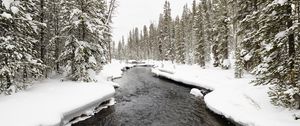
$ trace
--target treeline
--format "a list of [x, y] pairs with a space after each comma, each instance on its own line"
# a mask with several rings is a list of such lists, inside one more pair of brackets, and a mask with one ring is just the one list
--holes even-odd
[[111, 0], [110, 4], [106, 3], [106, 0], [0, 0], [0, 94], [3, 93], [9, 94], [11, 91], [24, 89], [31, 81], [46, 78], [51, 74], [55, 73], [64, 74], [66, 79], [74, 81], [82, 81], [87, 82], [94, 81], [90, 74], [100, 71], [103, 64], [107, 63], [109, 56], [108, 49], [110, 46], [111, 36], [110, 19], [112, 12], [115, 7], [115, 0]]
[[[149, 27], [145, 25], [142, 30], [135, 28], [129, 32], [129, 36], [126, 43], [124, 38], [120, 41], [118, 47], [115, 52], [117, 58], [122, 59], [124, 58], [140, 60], [144, 59], [167, 60], [183, 64], [198, 64], [205, 69], [208, 61], [213, 62], [215, 67], [220, 67], [224, 69], [235, 68], [235, 78], [242, 78], [245, 71], [254, 74], [257, 78], [252, 82], [257, 85], [271, 85], [269, 93], [272, 104], [292, 108], [300, 108], [300, 45], [300, 29], [299, 25], [300, 21], [300, 0], [202, 0], [197, 2], [195, 0], [190, 10], [186, 4], [181, 17], [172, 18], [171, 15], [170, 3], [166, 0], [164, 8], [164, 12], [160, 15], [158, 24], [151, 23]], [[234, 60], [234, 65], [230, 64], [231, 55]]]

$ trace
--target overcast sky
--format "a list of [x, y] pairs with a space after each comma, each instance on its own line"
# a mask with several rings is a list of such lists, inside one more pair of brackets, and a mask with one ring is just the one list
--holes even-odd
[[[113, 19], [113, 40], [117, 42], [120, 40], [123, 35], [124, 35], [126, 40], [128, 32], [135, 27], [137, 27], [142, 28], [144, 24], [148, 26], [151, 22], [153, 22], [157, 23], [159, 16], [159, 14], [163, 12], [163, 7], [165, 0], [118, 0], [118, 4], [117, 13], [116, 13], [114, 18]], [[183, 7], [186, 2], [190, 7], [191, 5], [193, 0], [169, 0], [171, 5], [173, 19], [176, 15], [181, 15]]]

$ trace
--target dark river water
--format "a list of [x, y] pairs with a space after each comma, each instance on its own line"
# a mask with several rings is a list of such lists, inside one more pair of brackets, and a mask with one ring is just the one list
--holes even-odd
[[72, 125], [75, 126], [232, 126], [229, 122], [221, 117], [214, 114], [208, 110], [203, 100], [204, 99], [197, 98], [189, 94], [191, 87], [186, 87], [178, 83], [156, 77], [151, 73], [150, 68], [133, 68], [125, 72], [122, 78], [116, 81], [122, 86], [117, 89], [115, 97], [117, 103], [113, 106], [103, 110], [94, 116], [86, 120]]

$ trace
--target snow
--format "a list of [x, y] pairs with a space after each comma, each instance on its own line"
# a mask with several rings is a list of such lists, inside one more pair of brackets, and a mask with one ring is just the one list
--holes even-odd
[[0, 15], [3, 17], [4, 17], [8, 19], [12, 18], [12, 15], [5, 12], [4, 12]]
[[3, 1], [2, 4], [3, 6], [4, 4], [4, 6], [8, 11], [10, 8], [11, 4], [12, 2], [13, 4], [14, 0], [1, 0]]
[[[49, 79], [38, 82], [35, 82], [35, 84], [27, 89], [13, 94], [9, 96], [0, 96], [0, 126], [27, 126], [50, 125], [70, 125], [73, 123], [83, 120], [92, 116], [93, 114], [98, 112], [102, 109], [115, 104], [113, 97], [115, 92], [114, 86], [118, 84], [107, 80], [107, 76], [103, 76], [105, 75], [120, 76], [120, 74], [123, 64], [113, 60], [113, 63], [104, 66], [104, 71], [97, 75], [94, 75], [98, 82], [87, 83], [81, 82], [63, 81], [58, 78]], [[88, 115], [74, 120], [75, 121], [69, 122], [69, 121], [76, 117], [78, 117], [83, 114]], [[111, 101], [107, 104], [99, 107], [100, 103], [110, 100]]]
[[103, 76], [104, 77], [113, 79], [114, 78], [120, 78], [122, 75], [122, 68], [123, 68], [127, 65], [123, 62], [118, 60], [112, 60], [112, 63], [109, 64], [104, 66], [102, 72], [100, 73], [102, 77]]
[[[242, 125], [257, 126], [299, 126], [300, 120], [295, 120], [296, 116], [300, 114], [300, 110], [292, 110], [280, 107], [277, 107], [271, 104], [267, 93], [270, 87], [268, 86], [254, 86], [250, 83], [254, 78], [254, 76], [247, 74], [245, 74], [243, 79], [234, 79], [234, 68], [227, 70], [223, 70], [219, 68], [215, 68], [210, 64], [205, 70], [199, 66], [195, 65], [180, 65], [176, 64], [175, 67], [170, 67], [170, 63], [166, 63], [160, 67], [152, 69], [152, 72], [157, 75], [171, 79], [175, 81], [181, 82], [186, 84], [213, 90], [213, 91], [204, 96], [204, 100], [208, 108], [214, 112], [218, 114], [223, 115], [227, 118]], [[172, 73], [164, 72], [164, 68], [168, 71], [172, 68]]]
[[6, 96], [0, 97], [0, 112], [1, 110], [0, 117], [1, 120], [0, 125], [7, 126], [26, 126], [49, 125], [58, 125], [67, 123], [71, 119], [82, 114], [87, 111], [91, 108], [95, 108], [101, 103], [110, 99], [114, 94], [115, 90], [111, 85], [103, 83], [92, 83], [88, 84], [84, 83], [68, 82], [62, 82], [58, 80], [46, 80], [42, 82], [33, 86], [28, 90], [17, 93], [10, 96]]
[[13, 6], [11, 7], [11, 11], [15, 14], [19, 12], [19, 9], [17, 7]]
[[286, 0], [274, 0], [274, 3], [279, 3], [277, 4], [283, 5], [288, 1]]
[[273, 49], [273, 45], [270, 43], [271, 44], [266, 44], [265, 47], [266, 50], [269, 51]]
[[25, 14], [27, 20], [32, 20], [32, 18], [30, 14]]
[[225, 59], [222, 64], [223, 66], [229, 68], [231, 64], [229, 59]]
[[248, 53], [249, 54], [245, 55], [244, 59], [245, 61], [249, 61], [252, 57], [252, 54]]
[[287, 32], [286, 31], [282, 31], [280, 32], [275, 35], [275, 39], [280, 39], [286, 36]]
[[191, 88], [190, 94], [194, 95], [196, 97], [203, 97], [203, 95], [199, 89], [195, 88], [193, 88], [192, 90]]

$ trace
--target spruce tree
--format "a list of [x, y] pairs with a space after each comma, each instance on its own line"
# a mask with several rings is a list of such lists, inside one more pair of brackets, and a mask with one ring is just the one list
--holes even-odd
[[101, 69], [101, 64], [106, 62], [104, 56], [102, 55], [106, 48], [100, 44], [105, 43], [106, 38], [103, 38], [105, 29], [105, 24], [103, 20], [105, 20], [105, 16], [103, 12], [103, 7], [104, 1], [100, 1], [92, 0], [86, 1], [66, 0], [62, 2], [65, 10], [63, 11], [64, 15], [68, 15], [65, 19], [66, 23], [63, 29], [63, 34], [65, 37], [65, 48], [60, 56], [58, 61], [60, 62], [64, 61], [63, 63], [66, 68], [67, 78], [74, 81], [82, 81], [89, 82], [95, 80], [91, 76], [96, 72]]
[[194, 51], [195, 46], [193, 44], [193, 35], [194, 35], [192, 31], [193, 31], [193, 16], [194, 16], [191, 12], [188, 7], [188, 5], [184, 5], [182, 16], [183, 28], [184, 37], [185, 49], [185, 63], [190, 64], [192, 64], [193, 63]]
[[172, 60], [172, 55], [173, 55], [172, 53], [174, 49], [173, 50], [172, 43], [172, 23], [171, 10], [169, 1], [165, 1], [163, 17], [162, 28], [163, 44], [163, 48], [165, 56], [164, 55], [164, 60]]
[[163, 20], [163, 14], [160, 14], [158, 28], [158, 41], [157, 39], [158, 43], [158, 57], [160, 58], [157, 58], [161, 61], [165, 59], [165, 53], [163, 49], [164, 35], [163, 29], [164, 25]]
[[183, 27], [183, 23], [178, 16], [177, 16], [175, 20], [175, 46], [176, 50], [175, 48], [176, 62], [179, 63], [184, 64], [185, 62], [185, 47], [184, 38]]
[[0, 93], [10, 94], [12, 91], [24, 89], [27, 85], [27, 83], [32, 79], [38, 79], [42, 74], [41, 70], [45, 67], [41, 62], [36, 56], [37, 53], [34, 49], [34, 45], [39, 41], [34, 37], [37, 33], [36, 25], [39, 25], [38, 21], [33, 20], [35, 7], [34, 5], [34, 1], [22, 1], [16, 0], [4, 5], [1, 3], [0, 25], [1, 30], [0, 33], [0, 76], [1, 82], [0, 89]]
[[194, 23], [194, 27], [196, 38], [196, 58], [197, 64], [201, 66], [201, 67], [205, 67], [205, 48], [204, 33], [203, 18], [202, 11], [203, 11], [202, 7], [202, 3], [199, 3], [198, 5], [198, 9], [195, 11], [197, 11], [194, 21], [195, 19]]
[[224, 69], [228, 69], [230, 67], [229, 54], [229, 21], [230, 21], [228, 13], [228, 1], [224, 0], [217, 0], [219, 1], [214, 1], [214, 14], [215, 12], [214, 19], [214, 25], [215, 29], [214, 34], [215, 36], [213, 48], [214, 60], [214, 66], [220, 66]]
[[157, 48], [158, 50], [157, 37], [158, 39], [157, 34], [157, 30], [154, 24], [152, 22], [149, 27], [149, 47], [151, 51], [150, 50], [150, 55], [151, 59], [158, 59], [158, 53]]
[[299, 96], [300, 91], [299, 82], [297, 78], [299, 74], [295, 68], [296, 44], [295, 38], [295, 34], [296, 30], [293, 24], [292, 13], [292, 5], [291, 0], [287, 0], [286, 2], [282, 2], [272, 1], [265, 2], [266, 6], [261, 10], [261, 14], [258, 19], [261, 27], [255, 34], [259, 34], [259, 38], [255, 41], [260, 41], [263, 46], [262, 55], [263, 59], [261, 64], [259, 64], [256, 68], [257, 79], [254, 81], [257, 85], [266, 84], [273, 85], [269, 93], [273, 104], [287, 107], [292, 108], [299, 108], [300, 104], [300, 101], [295, 99]]
[[210, 0], [202, 0], [203, 11], [202, 12], [203, 20], [203, 24], [206, 24], [204, 25], [203, 25], [204, 33], [205, 49], [205, 61], [211, 61], [211, 50], [212, 40], [213, 42], [212, 37], [213, 39], [212, 32], [212, 19], [211, 19], [213, 15], [212, 13], [211, 2]]

